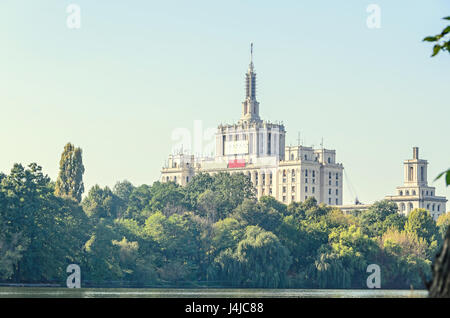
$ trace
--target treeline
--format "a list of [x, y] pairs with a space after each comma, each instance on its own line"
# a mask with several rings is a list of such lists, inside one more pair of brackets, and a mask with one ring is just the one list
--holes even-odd
[[250, 179], [242, 174], [196, 175], [185, 188], [172, 183], [155, 182], [151, 185], [134, 186], [128, 181], [118, 182], [113, 188], [94, 186], [81, 201], [82, 184], [81, 153], [72, 148], [64, 150], [67, 158], [60, 163], [66, 179], [52, 182], [35, 163], [26, 168], [16, 163], [8, 175], [0, 174], [0, 280], [4, 283], [65, 283], [67, 264], [77, 263], [82, 268], [82, 286], [188, 286], [294, 288], [366, 288], [367, 268], [368, 264], [378, 264], [381, 268], [381, 288], [423, 288], [421, 274], [429, 278], [431, 262], [440, 245], [450, 218], [444, 214], [436, 223], [425, 209], [414, 210], [407, 218], [397, 213], [396, 204], [386, 201], [378, 202], [368, 211], [355, 215], [344, 215], [340, 210], [321, 204], [310, 198], [304, 202], [285, 205], [270, 197], [256, 198]]

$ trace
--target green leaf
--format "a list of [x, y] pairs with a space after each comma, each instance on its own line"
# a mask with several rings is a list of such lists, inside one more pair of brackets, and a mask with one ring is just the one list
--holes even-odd
[[448, 26], [441, 32], [441, 36], [443, 36], [449, 33], [450, 31], [450, 26]]
[[446, 17], [442, 18], [445, 20], [450, 20], [450, 16]]
[[437, 41], [437, 38], [434, 36], [429, 36], [427, 37], [426, 37], [422, 40], [425, 41], [429, 42], [433, 42]]
[[434, 181], [438, 180], [439, 179], [444, 175], [446, 175], [446, 184], [447, 186], [450, 185], [450, 169], [446, 170], [448, 171], [444, 171], [439, 174], [435, 179]]
[[440, 45], [436, 44], [433, 49], [433, 52], [432, 57], [436, 56], [438, 54], [442, 47]]

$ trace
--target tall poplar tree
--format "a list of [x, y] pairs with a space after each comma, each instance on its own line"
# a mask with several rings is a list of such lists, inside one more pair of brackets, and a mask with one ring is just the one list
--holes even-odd
[[82, 152], [81, 148], [76, 148], [72, 143], [67, 143], [61, 156], [59, 173], [55, 188], [55, 195], [63, 197], [70, 197], [79, 202], [81, 201], [81, 196], [84, 191], [83, 176], [84, 171], [85, 171], [82, 160]]

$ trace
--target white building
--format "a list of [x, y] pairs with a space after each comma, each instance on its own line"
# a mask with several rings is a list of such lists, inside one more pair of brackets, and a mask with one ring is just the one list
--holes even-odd
[[427, 177], [427, 160], [419, 159], [419, 147], [413, 147], [413, 159], [407, 160], [404, 161], [404, 185], [397, 187], [397, 194], [392, 196], [386, 196], [386, 199], [393, 201], [398, 205], [399, 212], [407, 216], [413, 209], [422, 208], [427, 209], [435, 220], [442, 214], [445, 213], [447, 199], [442, 196], [436, 196], [435, 187], [428, 186]]
[[284, 203], [303, 201], [309, 197], [315, 197], [318, 202], [335, 205], [341, 205], [343, 193], [343, 165], [336, 162], [336, 151], [322, 148], [316, 149], [300, 145], [294, 146], [285, 146], [285, 140], [286, 132], [283, 124], [270, 122], [262, 120], [259, 115], [260, 106], [256, 98], [256, 75], [252, 57], [246, 75], [246, 97], [242, 105], [242, 114], [240, 119], [237, 123], [229, 125], [220, 125], [217, 129], [215, 154], [214, 158], [196, 158], [192, 155], [180, 154], [169, 156], [168, 164], [161, 171], [161, 182], [172, 181], [184, 186], [198, 173], [202, 172], [212, 174], [221, 172], [234, 173], [243, 173], [251, 178], [258, 197], [269, 195]]

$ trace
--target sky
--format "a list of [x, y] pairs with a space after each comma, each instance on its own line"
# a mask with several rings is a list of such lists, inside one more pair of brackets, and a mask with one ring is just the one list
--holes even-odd
[[[267, 121], [283, 121], [287, 131], [286, 144], [297, 144], [298, 131], [304, 144], [318, 147], [323, 137], [325, 148], [336, 149], [337, 159], [345, 168], [344, 203], [353, 203], [355, 195], [366, 204], [395, 193], [395, 188], [403, 183], [403, 161], [412, 158], [412, 146], [419, 146], [421, 157], [428, 160], [429, 183], [437, 188], [436, 194], [450, 197], [450, 187], [446, 188], [443, 180], [433, 182], [434, 176], [450, 166], [449, 123], [450, 54], [444, 52], [431, 59], [431, 43], [421, 42], [425, 36], [438, 34], [447, 24], [442, 18], [450, 15], [450, 2], [446, 0], [346, 1], [264, 1], [260, 0], [192, 1], [35, 0], [1, 0], [0, 5], [0, 171], [8, 173], [14, 164], [37, 162], [53, 180], [57, 177], [60, 156], [65, 144], [70, 141], [83, 150], [85, 192], [95, 184], [112, 187], [118, 181], [127, 179], [136, 185], [150, 184], [159, 179], [161, 168], [174, 146], [173, 133], [180, 129], [188, 129], [194, 135], [195, 121], [200, 121], [203, 131], [219, 124], [236, 122], [241, 116], [241, 103], [244, 99], [244, 75], [248, 67], [250, 42], [254, 42], [254, 60], [258, 84], [257, 98], [260, 103], [260, 116]], [[67, 6], [75, 3], [80, 9], [80, 29], [69, 28]], [[367, 19], [374, 13], [366, 8], [375, 3], [380, 9], [379, 28], [368, 28]]]

